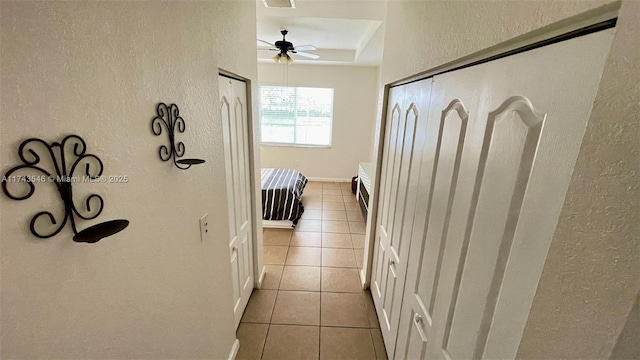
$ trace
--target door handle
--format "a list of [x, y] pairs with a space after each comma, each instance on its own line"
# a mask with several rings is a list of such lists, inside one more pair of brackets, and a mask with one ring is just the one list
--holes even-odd
[[238, 250], [236, 246], [235, 245], [232, 249], [232, 252], [236, 252]]
[[428, 340], [426, 335], [422, 327], [423, 323], [423, 317], [419, 314], [416, 312], [413, 317], [413, 321], [417, 331], [419, 335], [424, 343], [427, 343]]

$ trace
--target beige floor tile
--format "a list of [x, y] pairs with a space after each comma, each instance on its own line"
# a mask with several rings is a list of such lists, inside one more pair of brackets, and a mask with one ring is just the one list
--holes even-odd
[[265, 229], [263, 232], [263, 244], [266, 246], [289, 246], [290, 241], [291, 237], [293, 231], [289, 230], [273, 229]]
[[236, 337], [240, 342], [240, 347], [235, 360], [260, 360], [265, 342], [267, 334], [269, 328], [269, 324], [240, 323], [236, 333]]
[[373, 301], [372, 296], [369, 290], [367, 290], [363, 292], [363, 296], [367, 311], [367, 315], [369, 322], [369, 327], [372, 328], [380, 328], [379, 320], [378, 319]]
[[373, 342], [374, 348], [376, 355], [376, 360], [388, 360], [386, 349], [385, 347], [380, 329], [370, 329]]
[[363, 215], [361, 211], [348, 211], [346, 212], [348, 221], [364, 221], [364, 219]]
[[374, 347], [369, 329], [338, 328], [320, 327], [320, 359], [325, 360], [370, 360], [375, 359], [375, 354]]
[[322, 199], [324, 203], [329, 202], [335, 202], [342, 203], [344, 202], [343, 199], [342, 195], [324, 195], [324, 193]]
[[305, 199], [302, 200], [302, 201], [305, 211], [310, 210], [322, 210], [323, 206], [323, 202], [317, 200], [309, 201]]
[[286, 265], [319, 266], [321, 266], [322, 262], [321, 248], [305, 247], [292, 247], [289, 249], [289, 253], [286, 260]]
[[339, 190], [340, 188], [340, 183], [336, 182], [323, 182], [322, 184], [323, 190], [326, 189], [330, 189]]
[[277, 290], [264, 290], [254, 289], [241, 320], [242, 322], [259, 323], [269, 323], [271, 320], [271, 316], [273, 311], [277, 293]]
[[357, 222], [349, 222], [349, 225], [350, 233], [355, 234], [365, 234], [365, 229], [366, 231], [365, 224], [363, 221], [359, 221]]
[[284, 266], [278, 265], [265, 265], [265, 275], [263, 280], [261, 289], [265, 290], [266, 289], [278, 289], [280, 282]]
[[322, 248], [347, 248], [349, 249], [353, 247], [350, 234], [336, 233], [322, 233]]
[[[321, 292], [321, 326], [328, 326], [357, 327], [364, 328], [369, 328], [369, 324], [363, 294]], [[276, 314], [274, 310], [274, 319]]]
[[319, 334], [320, 328], [316, 326], [273, 325], [270, 326], [262, 360], [295, 360], [318, 359], [319, 353]]
[[321, 228], [322, 224], [321, 220], [303, 220], [301, 219], [298, 223], [295, 229], [296, 232], [302, 231], [317, 232], [321, 232]]
[[284, 265], [289, 247], [287, 246], [263, 246], [264, 256], [264, 263], [270, 265]]
[[323, 202], [322, 205], [322, 209], [325, 210], [340, 210], [344, 211], [345, 209], [345, 204], [342, 202]]
[[357, 199], [356, 199], [355, 195], [343, 195], [343, 202], [348, 203], [357, 203]]
[[322, 248], [322, 266], [337, 267], [356, 268], [357, 266], [355, 259], [353, 249], [344, 249], [326, 248]]
[[322, 196], [323, 192], [322, 188], [305, 188], [303, 191], [303, 195], [305, 196], [309, 195], [310, 196]]
[[345, 221], [333, 221], [331, 220], [327, 221], [323, 220], [322, 223], [322, 232], [325, 233], [344, 233], [348, 234], [350, 231], [349, 223]]
[[320, 325], [320, 292], [290, 291], [284, 291], [280, 290], [278, 294], [271, 322], [273, 324], [306, 325]]
[[280, 290], [291, 290], [314, 291], [320, 291], [320, 283], [321, 267], [291, 266], [285, 266], [280, 285]]
[[315, 202], [322, 201], [322, 194], [303, 194], [302, 196], [302, 200], [303, 204], [306, 204], [308, 202]]
[[323, 210], [322, 215], [322, 220], [332, 220], [347, 221], [346, 211], [342, 210]]
[[306, 209], [306, 207], [305, 206], [305, 210], [301, 218], [301, 219], [314, 220], [321, 220], [322, 218], [322, 210], [320, 209]]
[[351, 237], [351, 239], [353, 244], [353, 248], [356, 249], [363, 249], [364, 247], [365, 234], [353, 234], [352, 232]]
[[290, 244], [291, 247], [322, 247], [321, 236], [321, 232], [294, 232]]
[[329, 195], [330, 196], [342, 196], [342, 193], [340, 189], [323, 189], [322, 192], [323, 196]]
[[341, 187], [341, 191], [343, 196], [351, 196], [355, 197], [355, 194], [352, 192], [350, 184], [349, 183], [348, 187]]
[[360, 281], [359, 272], [357, 269], [349, 268], [332, 268], [326, 267], [322, 269], [322, 283], [321, 290], [324, 292], [344, 292], [361, 294], [363, 292]]
[[305, 191], [308, 189], [322, 189], [323, 187], [321, 182], [312, 181], [308, 181], [305, 187]]
[[347, 211], [360, 211], [360, 207], [358, 203], [357, 202], [353, 203], [349, 202], [350, 203], [344, 203], [344, 206]]
[[362, 269], [363, 265], [364, 257], [364, 250], [362, 249], [354, 249], [354, 255], [356, 260], [356, 264], [358, 269]]

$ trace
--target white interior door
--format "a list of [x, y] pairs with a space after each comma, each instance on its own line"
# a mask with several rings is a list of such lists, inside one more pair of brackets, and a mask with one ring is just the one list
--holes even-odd
[[220, 111], [224, 135], [224, 149], [227, 184], [227, 195], [230, 224], [230, 236], [229, 247], [233, 281], [233, 302], [236, 327], [238, 326], [253, 289], [253, 262], [251, 222], [251, 210], [248, 132], [246, 82], [219, 76], [220, 96]]
[[387, 343], [396, 338], [398, 327], [405, 276], [415, 207], [417, 202], [417, 194], [423, 146], [426, 127], [430, 93], [431, 80], [426, 80], [390, 90], [390, 108], [385, 142], [384, 173], [381, 182], [381, 191], [380, 196], [383, 206], [380, 207], [376, 237], [378, 241], [374, 255], [377, 259], [372, 274], [372, 294], [381, 324], [382, 335]]
[[[410, 243], [397, 338], [384, 338], [389, 357], [397, 359], [508, 359], [515, 357], [568, 186], [598, 86], [613, 31], [607, 30], [434, 77], [431, 92], [429, 114], [420, 120], [427, 122], [419, 180], [407, 182], [407, 192], [417, 196], [413, 222], [403, 224], [412, 227], [399, 232], [410, 233]], [[383, 298], [390, 289], [376, 285], [375, 278], [383, 279], [388, 240], [380, 236], [376, 261], [372, 292]], [[393, 110], [398, 95], [406, 91], [395, 87], [390, 94], [389, 112], [393, 136]], [[379, 214], [394, 200], [384, 201], [386, 188], [381, 186]], [[380, 216], [378, 231], [389, 233], [389, 223]], [[386, 153], [382, 168], [384, 181], [390, 170]], [[385, 304], [379, 301], [375, 303], [379, 315], [385, 313]]]

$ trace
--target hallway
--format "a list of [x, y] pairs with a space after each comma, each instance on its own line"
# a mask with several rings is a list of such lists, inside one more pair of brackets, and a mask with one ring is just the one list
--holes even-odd
[[387, 359], [376, 315], [370, 293], [362, 290], [358, 273], [362, 265], [365, 225], [363, 218], [349, 183], [309, 182], [303, 193], [304, 214], [295, 230], [264, 229], [264, 252], [266, 271], [262, 289], [254, 290], [237, 332], [240, 348], [237, 359]]

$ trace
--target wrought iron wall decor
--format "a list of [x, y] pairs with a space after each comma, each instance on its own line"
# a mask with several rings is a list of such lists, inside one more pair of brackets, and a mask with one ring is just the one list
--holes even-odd
[[[92, 220], [100, 215], [104, 206], [104, 201], [100, 195], [94, 194], [87, 197], [82, 212], [76, 207], [73, 199], [72, 184], [83, 182], [102, 182], [103, 162], [95, 155], [86, 153], [87, 147], [85, 141], [77, 135], [68, 135], [60, 143], [56, 142], [48, 143], [42, 139], [32, 138], [23, 141], [19, 147], [18, 154], [23, 164], [14, 167], [7, 171], [2, 179], [2, 189], [7, 196], [14, 200], [24, 200], [30, 198], [35, 192], [35, 183], [43, 182], [50, 182], [55, 184], [64, 205], [64, 218], [60, 223], [50, 211], [40, 211], [31, 219], [30, 226], [31, 233], [38, 238], [49, 238], [59, 233], [69, 220], [74, 234], [73, 241], [78, 242], [94, 243], [104, 238], [115, 234], [126, 228], [129, 224], [128, 220], [113, 220], [94, 225], [78, 232], [76, 225], [76, 216], [84, 220]], [[37, 219], [48, 218], [49, 224], [58, 226], [51, 232], [47, 233], [39, 232], [36, 228]], [[12, 182], [27, 184], [29, 189], [26, 195], [14, 195], [7, 184]], [[38, 174], [29, 176], [13, 175], [17, 172], [24, 169], [33, 170]], [[76, 175], [76, 170], [84, 164], [84, 176]], [[41, 157], [38, 150], [45, 150], [46, 154]]]
[[161, 145], [159, 149], [159, 156], [164, 162], [172, 158], [175, 166], [182, 170], [186, 170], [193, 165], [205, 163], [203, 159], [177, 159], [185, 155], [185, 145], [181, 142], [175, 142], [175, 136], [176, 130], [182, 134], [185, 130], [185, 123], [183, 118], [179, 116], [179, 110], [176, 104], [167, 105], [161, 102], [157, 106], [157, 115], [152, 121], [151, 125], [153, 133], [157, 136], [161, 135], [162, 131], [162, 123], [166, 127], [169, 139], [169, 147]]

